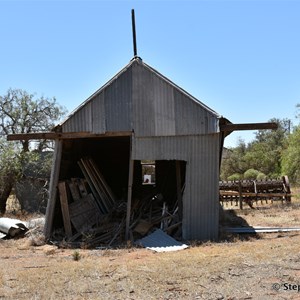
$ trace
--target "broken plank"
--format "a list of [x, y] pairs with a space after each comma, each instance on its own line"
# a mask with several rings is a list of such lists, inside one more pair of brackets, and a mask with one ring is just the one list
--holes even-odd
[[73, 199], [75, 202], [80, 200], [81, 199], [81, 195], [80, 195], [78, 186], [74, 181], [73, 179], [72, 181], [68, 181], [68, 185]]
[[77, 232], [81, 232], [86, 230], [90, 228], [99, 222], [101, 217], [101, 213], [96, 203], [92, 194], [90, 194], [84, 198], [80, 201], [71, 203], [69, 207], [71, 221]]
[[80, 194], [82, 198], [87, 196], [88, 194], [88, 192], [85, 185], [84, 181], [85, 180], [79, 179], [76, 181], [77, 183]]

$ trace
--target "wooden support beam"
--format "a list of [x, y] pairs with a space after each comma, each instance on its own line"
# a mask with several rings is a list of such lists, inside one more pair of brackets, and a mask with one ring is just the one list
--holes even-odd
[[177, 160], [176, 161], [176, 181], [177, 193], [178, 209], [178, 213], [180, 221], [182, 220], [183, 212], [182, 194], [181, 187], [182, 189], [181, 174], [181, 162]]
[[229, 124], [220, 124], [220, 131], [228, 132], [229, 131], [248, 130], [256, 130], [273, 129], [273, 130], [278, 128], [278, 124], [276, 123], [271, 122], [269, 123], [255, 123]]
[[63, 218], [64, 227], [66, 235], [69, 239], [72, 235], [72, 229], [70, 217], [68, 201], [67, 185], [65, 181], [61, 182], [59, 182], [58, 186], [60, 199], [61, 207]]
[[64, 133], [54, 132], [43, 132], [37, 133], [15, 134], [11, 134], [7, 135], [7, 140], [9, 141], [20, 140], [33, 140], [46, 139], [50, 140], [63, 139], [89, 138], [113, 137], [131, 136], [132, 132], [130, 131], [119, 131], [117, 132], [106, 132], [102, 134], [97, 134], [90, 132], [69, 132]]
[[134, 160], [132, 160], [132, 138], [131, 136], [130, 145], [129, 164], [129, 169], [128, 184], [127, 203], [126, 222], [125, 235], [125, 239], [127, 242], [129, 238], [130, 220], [131, 211], [132, 195], [132, 189], [134, 170]]
[[241, 182], [240, 180], [238, 184], [239, 190], [239, 206], [242, 211], [243, 208], [243, 201], [242, 186]]
[[59, 179], [60, 167], [61, 163], [62, 151], [63, 142], [60, 140], [56, 140], [55, 143], [55, 147], [52, 166], [50, 180], [49, 193], [49, 197], [47, 205], [45, 221], [44, 232], [46, 239], [50, 238], [52, 232], [52, 228], [54, 216], [57, 194], [57, 187]]
[[129, 231], [130, 221], [131, 209], [132, 195], [132, 191], [133, 175], [134, 161], [130, 158], [129, 166], [129, 170], [128, 187], [127, 206], [126, 223], [125, 240], [127, 241], [129, 238]]

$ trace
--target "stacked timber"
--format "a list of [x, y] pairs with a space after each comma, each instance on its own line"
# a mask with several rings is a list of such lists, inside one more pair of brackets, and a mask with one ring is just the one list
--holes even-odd
[[[90, 158], [84, 158], [77, 161], [84, 178], [73, 178], [59, 182], [58, 188], [63, 220], [64, 229], [60, 236], [55, 236], [56, 240], [66, 239], [71, 245], [89, 247], [107, 247], [119, 245], [125, 242], [126, 217], [127, 207], [127, 199], [117, 199], [105, 179], [95, 162]], [[178, 211], [178, 201], [171, 208], [165, 203], [162, 195], [155, 188], [145, 193], [139, 192], [133, 197], [130, 215], [129, 235], [131, 240], [140, 239], [152, 231], [158, 228], [175, 237], [181, 237], [181, 223]]]
[[87, 181], [90, 188], [95, 198], [97, 204], [100, 210], [103, 214], [108, 213], [113, 207], [116, 201], [114, 195], [104, 178], [100, 171], [95, 164], [91, 158], [87, 158], [85, 159], [81, 159], [78, 164]]

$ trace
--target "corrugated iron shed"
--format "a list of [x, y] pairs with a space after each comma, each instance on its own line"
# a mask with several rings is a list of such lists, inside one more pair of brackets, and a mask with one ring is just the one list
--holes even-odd
[[[182, 239], [214, 240], [218, 238], [219, 213], [218, 190], [219, 178], [220, 150], [222, 146], [222, 135], [219, 129], [219, 115], [214, 111], [145, 63], [139, 58], [135, 58], [107, 83], [84, 102], [61, 124], [56, 129], [64, 133], [87, 132], [96, 136], [88, 141], [81, 140], [56, 141], [57, 145], [50, 189], [50, 203], [47, 210], [46, 235], [50, 235], [55, 211], [56, 188], [58, 181], [73, 175], [75, 168], [70, 165], [87, 152], [97, 157], [104, 165], [108, 162], [114, 164], [119, 154], [120, 171], [125, 177], [119, 176], [121, 180], [128, 180], [128, 161], [137, 161], [148, 160], [172, 162], [177, 161], [184, 163], [184, 183], [182, 202]], [[106, 166], [108, 175], [112, 177], [111, 183], [117, 185], [112, 176], [116, 173], [109, 174], [110, 170]], [[97, 139], [98, 135], [111, 136], [101, 141]]]

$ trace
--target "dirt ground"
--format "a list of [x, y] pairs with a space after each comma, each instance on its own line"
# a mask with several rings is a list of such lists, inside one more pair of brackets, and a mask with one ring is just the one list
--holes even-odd
[[[0, 240], [0, 299], [300, 299], [300, 232], [280, 233], [249, 235], [221, 235], [222, 240], [217, 243], [208, 242], [200, 244], [193, 242], [187, 250], [169, 253], [156, 253], [149, 250], [136, 248], [91, 250], [79, 249], [64, 249], [51, 245], [34, 246], [29, 237], [16, 240]], [[247, 208], [242, 211], [236, 210], [227, 215], [227, 221], [236, 215], [252, 226], [265, 226], [300, 227], [300, 203], [294, 203], [290, 205], [282, 204], [257, 205], [257, 209], [253, 210]]]

